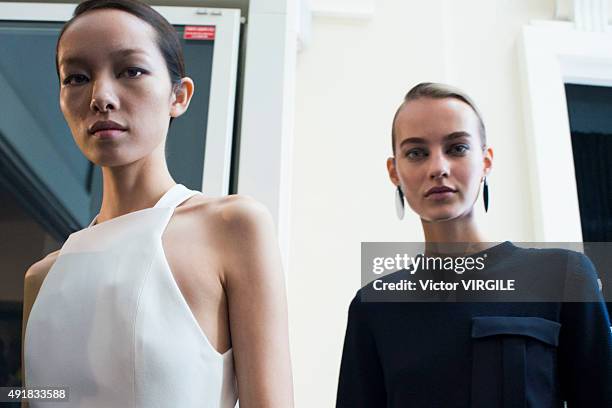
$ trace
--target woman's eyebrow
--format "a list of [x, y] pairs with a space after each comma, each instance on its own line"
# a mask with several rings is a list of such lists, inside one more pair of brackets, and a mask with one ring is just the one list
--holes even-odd
[[445, 136], [444, 139], [445, 141], [452, 140], [463, 137], [471, 138], [471, 134], [465, 131], [456, 131]]
[[[148, 55], [144, 50], [136, 48], [124, 48], [116, 50], [110, 52], [111, 57], [125, 58], [132, 55], [136, 54], [140, 54], [144, 56]], [[88, 59], [84, 57], [75, 55], [73, 56], [69, 55], [68, 57], [61, 56], [58, 63], [59, 66], [73, 64], [77, 65], [86, 63]]]
[[86, 59], [81, 57], [75, 56], [71, 56], [65, 57], [61, 56], [58, 61], [58, 66], [67, 65], [73, 65], [84, 64], [86, 61]]
[[404, 145], [405, 144], [411, 143], [418, 144], [426, 144], [427, 142], [424, 138], [418, 137], [410, 137], [405, 139], [400, 142], [400, 147]]
[[141, 54], [145, 56], [149, 55], [144, 50], [136, 48], [125, 48], [121, 49], [115, 50], [110, 53], [111, 56], [123, 57], [127, 57], [136, 54]]
[[[452, 140], [463, 137], [467, 137], [467, 138], [471, 137], [471, 134], [465, 131], [456, 131], [444, 136], [443, 141], [447, 141]], [[401, 146], [407, 143], [424, 144], [428, 143], [426, 139], [419, 137], [410, 137], [405, 139], [400, 142], [400, 146]]]

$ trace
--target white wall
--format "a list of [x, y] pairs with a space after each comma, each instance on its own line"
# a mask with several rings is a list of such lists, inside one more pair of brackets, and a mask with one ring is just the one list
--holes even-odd
[[349, 302], [360, 285], [360, 242], [365, 241], [417, 241], [422, 239], [420, 223], [413, 214], [401, 223], [394, 216], [393, 187], [387, 179], [385, 161], [390, 154], [390, 123], [394, 112], [408, 88], [422, 81], [443, 81], [459, 86], [474, 98], [483, 112], [490, 142], [495, 152], [493, 175], [489, 178], [491, 201], [489, 212], [485, 215], [479, 204], [478, 209], [483, 228], [491, 240], [529, 241], [533, 239], [526, 156], [516, 44], [522, 27], [532, 19], [548, 19], [554, 16], [554, 0], [371, 0], [376, 9], [369, 20], [314, 18], [310, 45], [297, 58], [295, 132], [293, 160], [291, 238], [289, 273], [290, 324], [297, 408], [334, 407], [338, 372]]

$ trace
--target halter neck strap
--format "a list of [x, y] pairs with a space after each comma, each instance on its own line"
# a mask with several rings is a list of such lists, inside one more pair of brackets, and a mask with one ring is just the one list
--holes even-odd
[[174, 208], [185, 201], [189, 198], [195, 195], [201, 193], [195, 190], [191, 190], [181, 184], [176, 184], [166, 192], [155, 205], [154, 208]]
[[[181, 184], [176, 184], [168, 190], [158, 201], [152, 208], [171, 208], [173, 209], [191, 197], [201, 192], [195, 190], [191, 190]], [[97, 214], [89, 224], [87, 228], [91, 227], [95, 224], [99, 214]]]

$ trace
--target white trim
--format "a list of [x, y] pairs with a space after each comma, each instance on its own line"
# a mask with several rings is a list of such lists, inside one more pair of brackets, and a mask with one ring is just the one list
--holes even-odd
[[574, 57], [569, 57], [561, 55], [559, 59], [565, 82], [566, 83], [588, 85], [612, 86], [612, 77], [610, 74], [612, 71], [612, 60], [591, 59], [587, 57], [578, 59]]
[[296, 22], [297, 32], [297, 51], [300, 52], [307, 48], [311, 42], [312, 32], [312, 12], [308, 0], [296, 0], [297, 2]]
[[287, 272], [289, 253], [291, 191], [291, 164], [293, 137], [293, 124], [295, 76], [295, 66], [297, 54], [297, 9], [298, 5], [296, 0], [250, 0], [247, 30], [247, 45], [245, 61], [238, 184], [238, 192], [252, 196], [263, 203], [270, 211], [276, 224], [284, 269]]
[[589, 31], [598, 31], [602, 32], [606, 30], [608, 18], [608, 0], [573, 0], [573, 18], [577, 29]]
[[[196, 25], [212, 25], [216, 27], [210, 91], [203, 174], [202, 191], [209, 195], [226, 195], [229, 189], [234, 117], [234, 109], [238, 60], [238, 48], [240, 24], [240, 10], [211, 8], [153, 6], [161, 14], [172, 24], [181, 25], [191, 24]], [[49, 21], [65, 22], [70, 18], [77, 4], [24, 3], [0, 3], [0, 20]]]
[[537, 23], [524, 27], [519, 45], [526, 125], [527, 151], [529, 159], [534, 218], [533, 223], [536, 240], [547, 242], [582, 242], [580, 217], [571, 143], [571, 137], [564, 84], [569, 83], [612, 85], [612, 33], [577, 31], [566, 23]]
[[555, 0], [555, 19], [562, 20], [571, 21], [573, 26], [580, 30], [591, 31], [605, 31], [607, 27], [609, 13], [608, 12], [609, 0]]

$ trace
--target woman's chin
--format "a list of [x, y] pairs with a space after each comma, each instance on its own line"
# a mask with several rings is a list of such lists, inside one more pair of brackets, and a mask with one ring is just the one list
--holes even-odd
[[445, 222], [452, 220], [461, 216], [460, 212], [450, 209], [440, 209], [436, 211], [430, 211], [420, 218], [424, 220], [424, 221], [432, 223]]
[[153, 148], [146, 146], [143, 148], [139, 146], [129, 146], [118, 144], [114, 145], [108, 144], [105, 146], [95, 146], [95, 148], [89, 148], [84, 151], [86, 157], [94, 164], [101, 167], [122, 167], [146, 158], [150, 156], [153, 152]]
[[103, 167], [119, 167], [127, 165], [135, 161], [134, 159], [127, 158], [122, 155], [112, 154], [100, 154], [96, 155], [92, 155], [92, 157], [88, 157], [91, 162], [98, 166]]

